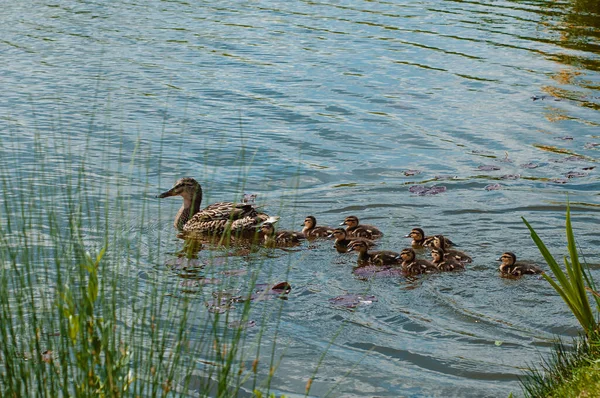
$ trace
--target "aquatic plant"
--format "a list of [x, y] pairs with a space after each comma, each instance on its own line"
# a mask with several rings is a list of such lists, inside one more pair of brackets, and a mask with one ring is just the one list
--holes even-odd
[[542, 275], [559, 294], [582, 326], [584, 334], [574, 339], [570, 345], [561, 340], [556, 343], [554, 351], [549, 359], [542, 359], [541, 369], [530, 368], [521, 383], [525, 393], [528, 397], [597, 396], [600, 392], [600, 368], [598, 364], [600, 356], [600, 331], [589, 300], [588, 291], [595, 301], [596, 311], [600, 310], [600, 302], [595, 283], [586, 264], [580, 262], [576, 243], [571, 222], [569, 205], [567, 205], [566, 218], [566, 229], [568, 256], [564, 256], [565, 272], [559, 265], [530, 224], [523, 218], [524, 222], [529, 230], [533, 239], [547, 263], [556, 280], [546, 273]]
[[[598, 326], [593, 311], [588, 298], [588, 291], [596, 292], [596, 288], [595, 284], [589, 273], [587, 267], [579, 261], [579, 257], [571, 222], [569, 206], [567, 204], [566, 219], [566, 229], [568, 256], [564, 256], [565, 272], [561, 267], [533, 228], [525, 218], [521, 218], [528, 228], [533, 239], [549, 267], [556, 280], [556, 281], [547, 273], [542, 274], [544, 278], [552, 286], [566, 303], [581, 325], [586, 334], [594, 333]], [[596, 294], [591, 297], [594, 297], [596, 304], [596, 311], [600, 310], [600, 297]]]
[[[276, 300], [262, 307], [251, 305], [256, 290], [257, 272], [251, 272], [236, 300], [241, 303], [237, 311], [221, 313], [208, 305], [201, 305], [204, 295], [214, 293], [205, 288], [215, 280], [209, 277], [218, 261], [214, 252], [200, 265], [202, 276], [182, 278], [163, 264], [166, 255], [161, 252], [161, 228], [152, 231], [147, 224], [156, 211], [148, 200], [134, 205], [126, 199], [131, 193], [120, 191], [135, 181], [122, 175], [111, 177], [111, 172], [90, 178], [83, 161], [77, 173], [71, 173], [72, 159], [65, 160], [59, 185], [46, 181], [56, 175], [47, 171], [43, 146], [38, 140], [33, 149], [36, 159], [26, 171], [0, 168], [2, 213], [0, 225], [0, 396], [145, 396], [188, 395], [224, 397], [235, 396], [242, 390], [257, 396], [271, 396], [270, 379], [277, 368], [275, 350], [277, 339], [265, 343], [272, 351], [265, 360], [260, 352], [261, 340], [270, 319], [281, 315], [282, 301]], [[249, 346], [245, 324], [249, 323], [251, 311], [254, 317], [262, 317], [258, 341]], [[151, 184], [137, 182], [143, 191], [143, 197], [153, 197], [147, 190]], [[192, 253], [187, 253], [191, 258], [183, 258], [191, 264], [198, 264]], [[228, 267], [228, 256], [219, 265], [220, 269]], [[226, 289], [232, 287], [222, 282], [215, 289]], [[263, 382], [265, 366], [268, 370], [267, 381]]]

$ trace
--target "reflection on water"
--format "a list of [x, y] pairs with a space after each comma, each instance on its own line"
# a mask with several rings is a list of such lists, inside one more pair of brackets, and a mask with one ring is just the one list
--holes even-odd
[[[179, 203], [159, 203], [151, 198], [183, 175], [201, 180], [205, 193], [204, 205], [220, 200], [239, 200], [243, 193], [257, 193], [257, 202], [271, 214], [281, 214], [280, 229], [297, 229], [304, 217], [313, 214], [323, 225], [336, 225], [352, 213], [386, 233], [377, 249], [399, 251], [409, 243], [403, 236], [414, 227], [449, 236], [475, 259], [464, 273], [432, 275], [412, 280], [397, 278], [358, 279], [352, 275], [353, 254], [335, 252], [330, 241], [319, 241], [295, 251], [226, 249], [205, 246], [191, 259], [173, 254], [137, 266], [141, 281], [152, 284], [148, 274], [158, 272], [181, 289], [175, 294], [197, 298], [200, 314], [223, 310], [238, 315], [236, 302], [205, 307], [215, 290], [243, 290], [254, 277], [261, 284], [289, 281], [293, 287], [283, 305], [276, 356], [286, 352], [272, 385], [288, 396], [301, 395], [323, 352], [328, 349], [310, 391], [320, 397], [337, 384], [332, 396], [501, 396], [520, 391], [517, 379], [524, 367], [550, 351], [552, 338], [576, 335], [577, 323], [539, 277], [509, 280], [498, 277], [494, 259], [508, 249], [522, 258], [541, 261], [520, 218], [527, 217], [558, 256], [563, 252], [564, 206], [568, 192], [576, 235], [589, 260], [598, 256], [598, 136], [600, 12], [596, 1], [457, 1], [393, 2], [347, 0], [336, 2], [222, 2], [211, 4], [135, 0], [111, 4], [69, 1], [54, 5], [42, 2], [6, 4], [0, 18], [0, 47], [4, 52], [2, 107], [0, 115], [0, 163], [10, 196], [30, 189], [21, 182], [35, 175], [47, 186], [77, 186], [77, 165], [86, 164], [91, 192], [109, 192], [128, 207], [125, 215], [110, 207], [108, 213], [116, 228], [134, 236], [142, 254], [158, 246], [162, 253], [186, 252], [171, 225]], [[330, 303], [330, 299], [347, 295], [374, 296], [350, 310]], [[102, 214], [106, 204], [99, 199], [92, 207]], [[64, 198], [59, 194], [46, 200], [59, 206]], [[249, 342], [258, 335], [258, 328], [248, 328]], [[257, 301], [256, 313], [273, 301]], [[268, 328], [263, 342], [274, 338], [274, 329]], [[37, 134], [42, 151], [31, 151]], [[153, 215], [140, 228], [141, 213]], [[272, 326], [275, 320], [249, 319]], [[267, 356], [272, 345], [263, 344]]]

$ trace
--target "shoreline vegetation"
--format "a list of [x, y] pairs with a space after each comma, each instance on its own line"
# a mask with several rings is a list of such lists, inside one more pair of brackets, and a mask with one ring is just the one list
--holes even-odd
[[[64, 180], [55, 185], [48, 183], [43, 145], [38, 141], [33, 150], [33, 170], [1, 170], [2, 204], [0, 223], [0, 342], [0, 397], [36, 396], [148, 396], [281, 397], [271, 382], [281, 360], [276, 349], [277, 339], [265, 339], [265, 331], [276, 335], [285, 297], [271, 293], [267, 298], [259, 295], [260, 256], [256, 256], [242, 285], [226, 274], [235, 271], [226, 253], [216, 249], [201, 257], [187, 251], [185, 243], [173, 238], [173, 245], [182, 248], [179, 253], [163, 253], [160, 246], [149, 242], [160, 242], [161, 227], [149, 229], [153, 216], [147, 199], [140, 205], [129, 202], [122, 172], [100, 176], [88, 174], [83, 161], [75, 174], [70, 173], [71, 165], [64, 161]], [[146, 172], [145, 188], [144, 197], [153, 197]], [[235, 302], [235, 311], [221, 311]], [[276, 277], [266, 270], [260, 278]], [[26, 181], [26, 190], [18, 186], [17, 181]]]
[[[564, 257], [564, 270], [550, 253], [545, 244], [525, 218], [523, 220], [530, 232], [532, 238], [549, 267], [552, 275], [544, 272], [543, 277], [563, 299], [582, 327], [582, 333], [569, 344], [563, 341], [557, 342], [554, 352], [549, 359], [542, 359], [541, 369], [532, 368], [521, 381], [524, 392], [530, 398], [553, 397], [600, 397], [600, 327], [597, 316], [600, 311], [600, 295], [586, 263], [581, 262], [571, 223], [570, 209], [567, 204], [566, 217], [566, 231], [568, 255]], [[589, 303], [591, 297], [594, 303]]]

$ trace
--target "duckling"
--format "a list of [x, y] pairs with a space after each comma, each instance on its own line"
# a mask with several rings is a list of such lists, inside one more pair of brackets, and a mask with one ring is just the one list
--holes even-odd
[[312, 215], [308, 215], [305, 219], [303, 223], [303, 227], [302, 232], [306, 238], [311, 239], [326, 237], [330, 236], [333, 232], [333, 228], [322, 226], [317, 226], [316, 218]]
[[414, 275], [419, 274], [429, 273], [433, 273], [438, 271], [437, 267], [429, 261], [421, 259], [416, 259], [416, 255], [415, 251], [411, 248], [406, 248], [401, 251], [400, 256], [402, 260], [401, 264], [403, 269], [406, 274]]
[[348, 245], [348, 250], [358, 252], [358, 264], [361, 265], [371, 264], [380, 266], [396, 264], [400, 264], [401, 261], [399, 253], [388, 251], [380, 251], [368, 252], [368, 245], [365, 241], [359, 240], [355, 240]]
[[464, 263], [471, 263], [472, 259], [469, 255], [463, 252], [456, 250], [447, 248], [445, 242], [446, 241], [443, 235], [435, 235], [432, 240], [432, 247], [442, 249], [445, 253], [445, 259], [452, 257], [458, 261]]
[[362, 237], [370, 239], [377, 239], [383, 236], [383, 233], [377, 228], [373, 226], [369, 225], [359, 225], [359, 219], [355, 216], [347, 216], [340, 226], [346, 225], [346, 232], [349, 237]]
[[501, 257], [496, 260], [501, 261], [501, 265], [499, 267], [500, 272], [504, 275], [514, 276], [518, 277], [527, 274], [540, 274], [544, 272], [541, 268], [534, 264], [522, 262], [517, 262], [517, 256], [512, 252], [504, 252]]
[[263, 222], [276, 222], [279, 217], [271, 217], [264, 213], [258, 211], [255, 205], [251, 203], [242, 203], [222, 202], [214, 203], [200, 211], [200, 206], [202, 199], [202, 187], [194, 178], [186, 177], [178, 180], [171, 189], [156, 196], [160, 198], [179, 196], [183, 197], [183, 203], [174, 220], [174, 227], [186, 233], [191, 233], [221, 235], [229, 231], [234, 234], [241, 234], [254, 235], [258, 226]]
[[434, 248], [431, 250], [432, 260], [433, 258], [432, 264], [436, 266], [439, 271], [447, 271], [464, 270], [464, 264], [458, 261], [453, 257], [445, 257], [445, 253], [443, 249], [439, 248]]
[[350, 244], [355, 241], [362, 241], [366, 243], [369, 249], [376, 245], [376, 243], [370, 239], [358, 237], [349, 238], [347, 235], [346, 230], [342, 228], [335, 228], [329, 236], [331, 238], [335, 238], [334, 247], [339, 253], [346, 253]]
[[[411, 238], [413, 239], [411, 243], [412, 247], [414, 248], [433, 247], [433, 240], [434, 236], [426, 236], [422, 228], [413, 228], [409, 234], [405, 235], [405, 238]], [[449, 247], [455, 245], [449, 238], [445, 238], [445, 247]]]
[[273, 248], [274, 247], [278, 247], [295, 246], [300, 244], [305, 238], [305, 237], [302, 233], [290, 231], [275, 231], [275, 228], [273, 224], [269, 222], [265, 222], [260, 226], [260, 230], [263, 236], [265, 246]]

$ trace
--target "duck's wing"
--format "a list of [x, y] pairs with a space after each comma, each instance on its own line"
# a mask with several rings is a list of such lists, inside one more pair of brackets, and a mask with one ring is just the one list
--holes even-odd
[[371, 247], [377, 246], [377, 243], [374, 241], [370, 239], [362, 237], [352, 237], [346, 240], [349, 242], [356, 241], [360, 241], [365, 243], [366, 245], [367, 243], [368, 248], [373, 248]]
[[371, 252], [371, 259], [372, 263], [380, 265], [394, 264], [398, 263], [398, 265], [402, 261], [399, 253], [394, 252], [390, 251], [380, 251], [376, 252]]
[[370, 239], [375, 239], [379, 238], [383, 236], [383, 234], [380, 230], [373, 226], [367, 225], [360, 225], [354, 229], [349, 233], [353, 237], [360, 237]]
[[255, 206], [252, 204], [226, 202], [218, 202], [210, 205], [196, 213], [193, 217], [200, 221], [227, 220], [236, 220], [248, 217], [255, 217], [258, 213]]
[[456, 250], [447, 250], [446, 253], [445, 258], [452, 258], [459, 262], [466, 263], [470, 263], [472, 262], [472, 258], [467, 254], [463, 252]]
[[531, 263], [517, 263], [517, 268], [521, 268], [521, 274], [539, 274], [543, 273], [543, 271], [538, 265]]
[[411, 263], [407, 266], [404, 266], [404, 269], [407, 274], [413, 275], [429, 273], [434, 273], [439, 271], [437, 267], [432, 263], [426, 260], [419, 259], [421, 260], [416, 260]]
[[446, 259], [437, 266], [439, 270], [446, 272], [456, 271], [460, 270], [464, 270], [465, 268], [464, 264], [458, 261], [457, 260], [456, 262], [454, 258], [450, 258]]
[[[428, 236], [423, 239], [423, 240], [421, 244], [424, 246], [432, 248], [434, 247], [434, 240], [435, 236]], [[456, 244], [446, 237], [444, 237], [444, 242], [445, 248], [450, 248], [448, 247], [456, 246]]]
[[334, 229], [329, 227], [321, 226], [317, 226], [308, 231], [305, 235], [308, 238], [320, 238], [327, 237], [332, 234]]

